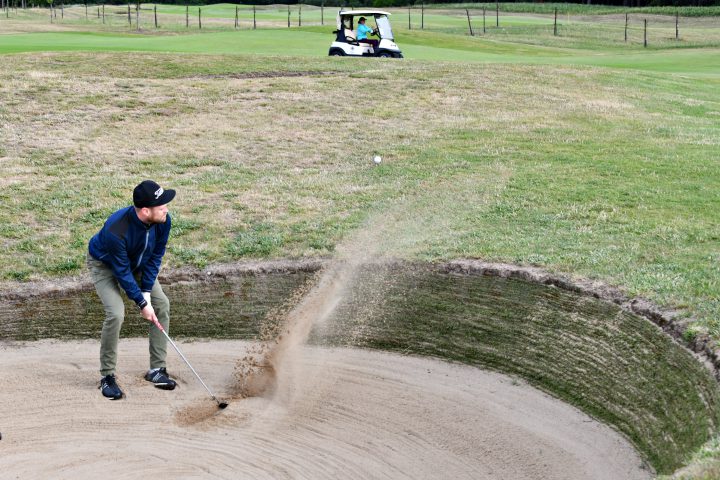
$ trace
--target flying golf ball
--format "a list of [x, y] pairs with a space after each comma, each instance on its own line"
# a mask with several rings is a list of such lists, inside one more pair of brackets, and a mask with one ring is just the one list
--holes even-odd
[[382, 160], [380, 156], [379, 155], [375, 155], [373, 159], [373, 162], [377, 165], [379, 165], [380, 164]]

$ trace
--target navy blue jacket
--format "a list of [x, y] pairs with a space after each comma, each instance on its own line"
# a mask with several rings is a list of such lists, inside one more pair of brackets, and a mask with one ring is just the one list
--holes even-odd
[[[146, 225], [138, 218], [134, 207], [130, 206], [117, 211], [110, 216], [100, 231], [92, 237], [89, 243], [89, 254], [95, 259], [103, 262], [111, 268], [120, 285], [131, 299], [142, 309], [146, 304], [141, 292], [150, 292], [157, 277], [165, 251], [171, 227], [171, 219], [169, 213], [164, 224]], [[134, 277], [137, 273], [141, 274], [139, 287]]]

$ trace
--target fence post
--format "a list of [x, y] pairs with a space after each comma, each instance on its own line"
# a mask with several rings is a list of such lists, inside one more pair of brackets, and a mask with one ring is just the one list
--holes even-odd
[[411, 30], [411, 7], [409, 4], [408, 9], [408, 29]]
[[424, 29], [424, 2], [421, 2], [421, 29], [425, 30]]
[[486, 32], [486, 9], [487, 8], [483, 7], [483, 34], [487, 33]]
[[554, 13], [554, 36], [557, 36], [557, 8], [555, 8]]
[[289, 29], [290, 27], [290, 6], [288, 3], [287, 8], [287, 15], [288, 13], [287, 20], [287, 25]]
[[302, 5], [300, 2], [298, 5], [299, 9], [298, 14], [298, 26], [300, 27], [302, 26], [301, 17], [301, 13]]
[[496, 0], [496, 27], [499, 27], [499, 1]]
[[234, 25], [237, 30], [238, 27], [239, 20], [238, 15], [238, 7], [236, 4], [235, 19], [235, 25]]
[[474, 36], [473, 29], [472, 31], [471, 19], [468, 8], [467, 10], [466, 8], [466, 13], [468, 21], [469, 31], [471, 36]]
[[676, 17], [675, 28], [676, 32], [675, 33], [675, 37], [676, 41], [679, 40], [679, 13], [676, 9]]
[[86, 21], [88, 18], [88, 10], [87, 1], [85, 1], [85, 5]]
[[647, 19], [644, 19], [644, 47], [647, 47]]
[[136, 6], [136, 28], [139, 32], [140, 28], [140, 3], [137, 3]]
[[102, 23], [105, 24], [105, 6], [106, 5], [102, 4]]
[[253, 29], [256, 29], [256, 8], [254, 4], [253, 7]]
[[64, 19], [64, 3], [61, 3], [61, 19]]
[[157, 4], [155, 4], [154, 7], [154, 18], [155, 28], [158, 28], [157, 13]]
[[324, 25], [324, 0], [321, 3], [321, 25]]
[[198, 23], [200, 31], [202, 29], [201, 16], [201, 7], [198, 7]]
[[186, 28], [189, 28], [189, 6], [186, 2]]
[[127, 12], [128, 22], [130, 26], [131, 24], [131, 15], [130, 8], [130, 4], [128, 1], [127, 8]]
[[625, 43], [627, 43], [627, 39], [628, 23], [628, 15], [626, 12], [625, 19], [624, 38]]

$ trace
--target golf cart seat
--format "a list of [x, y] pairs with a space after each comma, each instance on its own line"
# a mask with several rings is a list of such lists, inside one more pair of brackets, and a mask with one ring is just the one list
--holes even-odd
[[336, 30], [332, 32], [336, 34], [336, 42], [347, 43], [353, 45], [358, 45], [358, 41], [355, 39], [353, 30], [348, 29], [344, 29], [340, 30]]
[[345, 39], [348, 43], [357, 44], [357, 40], [353, 31], [353, 30], [348, 29], [344, 29], [343, 33], [345, 37]]

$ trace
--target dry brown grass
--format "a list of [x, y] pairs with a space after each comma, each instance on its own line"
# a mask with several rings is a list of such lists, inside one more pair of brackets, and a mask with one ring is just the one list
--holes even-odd
[[[386, 182], [369, 173], [371, 155], [382, 153], [390, 170], [396, 160], [412, 168], [412, 154], [438, 145], [447, 132], [467, 130], [491, 133], [520, 134], [542, 129], [564, 131], [571, 127], [571, 119], [583, 115], [613, 119], [629, 115], [631, 100], [618, 97], [611, 87], [596, 88], [593, 71], [557, 67], [465, 66], [446, 76], [443, 67], [427, 68], [414, 64], [391, 68], [371, 66], [360, 74], [337, 73], [288, 77], [239, 78], [216, 76], [173, 78], [123, 78], [121, 64], [147, 61], [158, 56], [120, 54], [101, 57], [109, 66], [110, 75], [77, 75], [73, 67], [45, 69], [30, 56], [10, 58], [10, 67], [1, 76], [6, 173], [2, 182], [27, 196], [50, 199], [58, 188], [68, 196], [69, 208], [52, 214], [30, 215], [21, 221], [34, 229], [56, 215], [71, 224], [90, 212], [108, 212], [128, 201], [130, 188], [140, 179], [151, 177], [180, 191], [173, 211], [200, 224], [177, 241], [184, 247], [203, 245], [203, 256], [211, 261], [225, 259], [224, 247], [233, 232], [261, 223], [278, 225], [282, 231], [302, 222], [316, 224], [328, 218], [351, 218], [376, 200], [416, 188], [416, 180], [399, 177]], [[479, 158], [501, 160], [516, 148], [494, 134], [469, 141], [470, 151]], [[78, 255], [84, 247], [80, 241], [100, 227], [100, 218], [81, 226], [75, 244], [54, 243], [58, 257]], [[14, 249], [24, 238], [7, 241], [6, 266], [20, 270], [29, 259]], [[290, 242], [277, 253], [292, 256], [319, 254], [302, 242]], [[72, 54], [78, 64], [95, 60], [95, 55]], [[432, 171], [429, 183], [450, 174]], [[544, 87], [527, 93], [527, 80]], [[45, 234], [59, 234], [53, 221]], [[32, 268], [32, 275], [43, 275], [42, 268]], [[184, 262], [170, 254], [171, 264]], [[589, 96], [585, 87], [592, 85], [595, 91]], [[557, 81], [573, 76], [573, 83]], [[54, 55], [39, 55], [52, 61]]]

